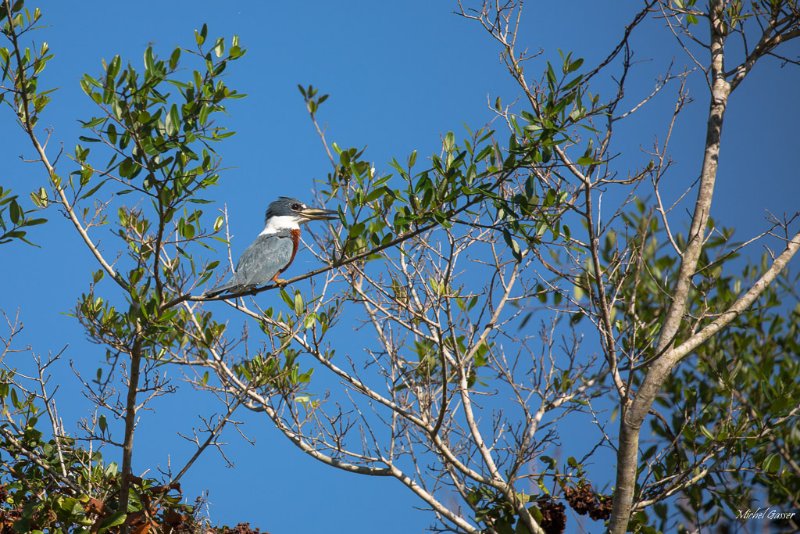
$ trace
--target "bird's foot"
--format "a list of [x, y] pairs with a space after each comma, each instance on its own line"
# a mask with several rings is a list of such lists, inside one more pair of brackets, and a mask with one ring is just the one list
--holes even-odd
[[286, 286], [289, 283], [288, 280], [283, 279], [279, 278], [277, 276], [272, 279], [278, 286], [282, 288]]

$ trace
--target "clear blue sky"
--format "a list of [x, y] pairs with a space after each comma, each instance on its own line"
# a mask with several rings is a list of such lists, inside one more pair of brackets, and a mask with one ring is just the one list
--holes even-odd
[[[228, 124], [238, 135], [219, 147], [225, 168], [222, 185], [211, 193], [219, 205], [229, 205], [236, 255], [261, 228], [265, 205], [278, 194], [310, 199], [315, 180], [325, 176], [329, 164], [310, 123], [296, 84], [313, 84], [332, 96], [319, 115], [330, 139], [342, 146], [368, 146], [367, 154], [381, 170], [392, 157], [401, 158], [415, 148], [421, 155], [438, 152], [441, 136], [450, 129], [460, 133], [464, 124], [477, 128], [491, 118], [486, 97], [512, 99], [518, 94], [500, 63], [494, 43], [477, 26], [454, 15], [455, 2], [406, 1], [402, 2], [200, 2], [41, 2], [45, 26], [34, 39], [48, 42], [56, 56], [46, 71], [43, 85], [59, 87], [40, 124], [52, 127], [51, 152], [61, 143], [69, 151], [81, 133], [76, 119], [89, 117], [93, 109], [77, 84], [83, 72], [100, 73], [100, 60], [118, 53], [138, 66], [148, 43], [163, 55], [177, 45], [191, 45], [195, 29], [208, 22], [210, 37], [239, 35], [248, 53], [229, 73], [227, 83], [250, 96], [230, 106]], [[184, 481], [184, 494], [190, 498], [205, 490], [210, 490], [210, 518], [216, 523], [248, 522], [276, 534], [328, 532], [371, 533], [419, 532], [431, 523], [431, 517], [411, 508], [418, 503], [397, 481], [359, 477], [332, 470], [297, 452], [262, 416], [243, 413], [246, 433], [258, 443], [252, 448], [234, 433], [228, 433], [228, 454], [238, 465], [228, 470], [214, 453], [208, 453]], [[800, 149], [797, 132], [799, 76], [796, 69], [779, 69], [775, 63], [756, 72], [765, 79], [748, 81], [733, 98], [726, 128], [719, 189], [714, 211], [723, 224], [739, 226], [745, 239], [764, 227], [764, 209], [779, 213], [796, 209], [800, 191], [795, 162], [786, 160], [787, 153]], [[89, 374], [102, 359], [103, 348], [87, 344], [76, 322], [66, 315], [84, 289], [94, 262], [59, 214], [49, 210], [50, 223], [31, 234], [41, 249], [18, 244], [0, 247], [4, 278], [15, 277], [0, 293], [0, 308], [11, 314], [19, 307], [26, 329], [23, 341], [39, 352], [57, 351], [67, 344], [66, 357]], [[556, 49], [573, 50], [593, 65], [615, 42], [638, 2], [530, 2], [520, 38], [533, 50], [543, 48], [547, 57], [556, 57]], [[179, 462], [187, 452], [174, 430], [186, 431], [214, 407], [184, 385], [178, 395], [154, 405], [155, 412], [143, 414], [135, 461], [136, 470]], [[23, 196], [41, 184], [40, 168], [22, 165], [16, 156], [32, 153], [6, 108], [0, 116], [2, 179]], [[686, 62], [667, 34], [654, 25], [637, 39], [642, 96], [649, 92], [656, 76], [674, 57], [679, 65]], [[679, 168], [692, 177], [699, 170], [697, 141], [704, 137], [705, 94], [695, 85], [695, 101], [688, 112], [699, 118], [681, 121], [676, 137]], [[623, 129], [619, 148], [625, 157], [640, 158], [639, 149], [649, 147], [671, 102], [668, 98]], [[58, 404], [69, 429], [89, 411], [66, 364], [56, 370], [54, 381], [62, 385]], [[292, 269], [297, 273], [315, 266], [302, 254]]]

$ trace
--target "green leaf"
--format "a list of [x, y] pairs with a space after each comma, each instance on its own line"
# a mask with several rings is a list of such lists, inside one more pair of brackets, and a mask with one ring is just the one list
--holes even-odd
[[554, 71], [552, 66], [548, 61], [546, 70], [546, 74], [548, 85], [551, 91], [555, 90], [556, 82], [557, 84], [557, 79]]
[[148, 46], [145, 51], [144, 56], [144, 62], [146, 71], [152, 71], [155, 65], [155, 61], [153, 51], [151, 46]]
[[49, 201], [47, 193], [44, 187], [40, 187], [39, 190], [35, 191], [30, 194], [30, 198], [35, 205], [40, 208], [47, 208]]
[[177, 105], [173, 104], [171, 107], [165, 123], [165, 125], [168, 135], [173, 136], [177, 134], [179, 130], [180, 120], [179, 111], [178, 113]]
[[408, 159], [408, 168], [412, 168], [415, 164], [417, 157], [417, 152], [415, 149], [410, 155]]
[[195, 229], [193, 225], [191, 224], [184, 224], [181, 229], [181, 233], [184, 238], [188, 240], [191, 240], [195, 235]]
[[107, 75], [111, 78], [115, 78], [119, 71], [121, 64], [121, 59], [119, 55], [115, 55], [109, 65], [107, 71]]
[[287, 306], [292, 307], [294, 306], [294, 301], [285, 290], [286, 289], [281, 288], [280, 291], [280, 296], [281, 298]]
[[232, 59], [237, 59], [243, 56], [245, 52], [245, 50], [241, 48], [237, 45], [235, 45], [230, 48], [229, 53], [229, 58]]
[[294, 302], [293, 304], [295, 313], [298, 315], [302, 314], [304, 310], [304, 304], [303, 299], [301, 293], [297, 290], [294, 297]]
[[181, 53], [181, 49], [180, 48], [176, 48], [172, 53], [170, 57], [169, 64], [169, 66], [171, 70], [175, 70], [178, 65], [180, 58]]
[[195, 39], [198, 46], [202, 46], [206, 40], [208, 29], [206, 24], [203, 25], [200, 31], [195, 30]]
[[12, 224], [17, 225], [19, 224], [23, 217], [23, 211], [17, 202], [15, 198], [12, 198], [9, 207], [9, 213]]
[[577, 70], [581, 67], [584, 62], [584, 58], [579, 58], [574, 61], [569, 63], [567, 67], [567, 73], [571, 73]]
[[780, 456], [776, 453], [772, 453], [765, 458], [762, 464], [762, 469], [766, 472], [770, 474], [775, 474], [779, 471], [781, 463]]
[[121, 525], [126, 521], [127, 513], [122, 511], [118, 511], [107, 517], [100, 523], [98, 532], [101, 533], [109, 531], [112, 528]]
[[119, 173], [122, 178], [132, 178], [136, 165], [131, 158], [126, 158], [119, 164]]
[[520, 248], [519, 244], [516, 240], [512, 238], [511, 233], [504, 229], [503, 233], [503, 237], [514, 258], [518, 262], [522, 260], [522, 252]]

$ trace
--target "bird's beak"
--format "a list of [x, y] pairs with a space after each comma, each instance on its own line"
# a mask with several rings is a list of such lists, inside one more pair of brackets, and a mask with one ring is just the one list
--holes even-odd
[[333, 220], [338, 219], [338, 212], [333, 210], [320, 209], [316, 208], [307, 208], [309, 207], [303, 209], [300, 213], [300, 215], [309, 220]]

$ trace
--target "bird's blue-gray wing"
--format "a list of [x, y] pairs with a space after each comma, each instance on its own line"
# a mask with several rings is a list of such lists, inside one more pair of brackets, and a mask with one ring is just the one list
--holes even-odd
[[237, 285], [248, 287], [260, 286], [270, 281], [288, 265], [292, 258], [294, 246], [290, 232], [280, 232], [274, 234], [260, 235], [244, 252], [238, 262], [234, 279]]
[[280, 232], [275, 234], [259, 235], [256, 239], [242, 254], [237, 264], [236, 270], [231, 280], [224, 284], [207, 291], [205, 295], [211, 297], [226, 293], [236, 293], [245, 291], [267, 283], [283, 270], [292, 260], [294, 244], [290, 232]]

